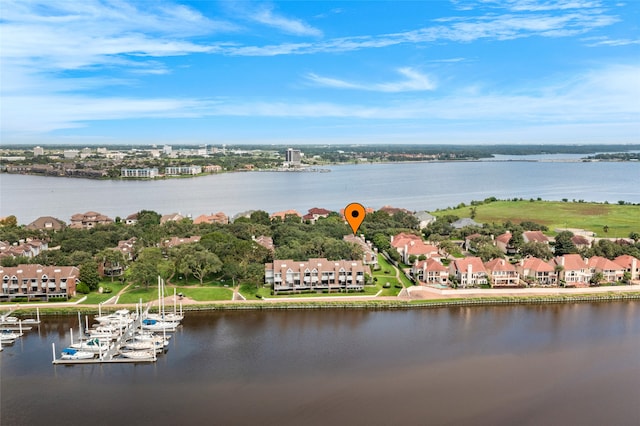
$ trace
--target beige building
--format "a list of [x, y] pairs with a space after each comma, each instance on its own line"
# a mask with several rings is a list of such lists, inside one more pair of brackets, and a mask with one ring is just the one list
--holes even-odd
[[322, 258], [316, 258], [306, 261], [278, 260], [265, 264], [265, 284], [271, 286], [276, 293], [280, 291], [338, 290], [363, 290], [366, 281], [365, 274], [371, 275], [370, 268], [359, 261], [342, 260], [332, 261]]

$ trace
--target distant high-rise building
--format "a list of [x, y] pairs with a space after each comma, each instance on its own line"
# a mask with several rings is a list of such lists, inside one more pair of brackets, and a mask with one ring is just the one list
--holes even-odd
[[286, 151], [285, 156], [285, 161], [286, 165], [291, 166], [300, 166], [301, 162], [302, 154], [300, 150], [290, 148]]
[[39, 156], [44, 155], [44, 150], [42, 147], [38, 146], [35, 146], [33, 150], [34, 157], [38, 157]]
[[163, 150], [163, 154], [167, 155], [171, 155], [172, 153], [172, 147], [168, 145], [164, 145]]

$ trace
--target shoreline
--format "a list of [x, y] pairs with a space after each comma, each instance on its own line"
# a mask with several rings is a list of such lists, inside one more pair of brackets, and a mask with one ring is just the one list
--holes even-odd
[[[416, 299], [392, 297], [386, 298], [351, 299], [344, 295], [345, 300], [322, 300], [306, 298], [296, 301], [291, 300], [241, 301], [234, 300], [194, 302], [183, 304], [181, 308], [183, 312], [208, 311], [269, 310], [365, 309], [375, 310], [441, 308], [469, 306], [522, 305], [547, 305], [569, 303], [596, 303], [640, 300], [640, 291], [636, 289], [628, 289], [615, 291], [607, 290], [599, 292], [585, 292], [541, 294], [465, 297], [457, 297], [430, 299]], [[0, 312], [3, 316], [8, 313], [33, 314], [38, 310], [41, 316], [56, 315], [66, 315], [78, 312], [87, 313], [98, 313], [98, 304], [84, 305], [73, 303], [42, 304], [24, 305], [19, 304], [0, 306]], [[134, 308], [136, 304], [102, 304], [101, 308], [104, 312], [126, 308]], [[153, 307], [158, 305], [158, 300], [147, 302]], [[173, 299], [172, 295], [165, 299]]]

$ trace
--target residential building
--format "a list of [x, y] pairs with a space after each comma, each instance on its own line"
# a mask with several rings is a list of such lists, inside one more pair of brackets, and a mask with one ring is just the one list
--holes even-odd
[[69, 226], [72, 228], [90, 229], [98, 225], [105, 225], [113, 223], [113, 220], [110, 218], [97, 212], [92, 211], [81, 214], [83, 213], [74, 214], [71, 218], [71, 222]]
[[262, 235], [258, 237], [252, 237], [253, 241], [269, 250], [271, 253], [275, 252], [275, 248], [272, 237]]
[[509, 243], [513, 237], [510, 232], [506, 232], [496, 237], [495, 240], [496, 247], [497, 247], [504, 253], [510, 255], [515, 254], [517, 251], [515, 247]]
[[129, 168], [121, 168], [121, 177], [126, 178], [147, 178], [152, 179], [158, 177], [159, 173], [158, 168], [141, 168], [137, 169]]
[[598, 256], [594, 256], [589, 258], [587, 263], [590, 269], [591, 274], [602, 273], [603, 279], [606, 282], [613, 283], [621, 281], [625, 272], [625, 268], [617, 263], [610, 260], [604, 257]]
[[133, 213], [125, 218], [125, 224], [128, 225], [135, 225], [138, 221], [138, 213]]
[[71, 266], [44, 266], [36, 264], [21, 264], [15, 267], [0, 267], [0, 277], [2, 280], [2, 286], [0, 294], [0, 301], [10, 301], [18, 297], [33, 300], [68, 299], [76, 294], [76, 285], [79, 280], [79, 271], [77, 267]]
[[547, 286], [556, 286], [558, 282], [557, 279], [557, 274], [553, 265], [541, 259], [534, 257], [528, 257], [530, 258], [523, 259], [516, 265], [516, 269], [522, 278], [523, 279], [532, 283]]
[[218, 173], [222, 171], [222, 167], [219, 165], [207, 165], [203, 167], [203, 172], [208, 173]]
[[44, 155], [44, 149], [41, 147], [39, 146], [37, 146], [33, 148], [33, 153], [34, 157], [36, 157]]
[[135, 251], [134, 247], [137, 240], [135, 236], [127, 240], [123, 240], [119, 241], [117, 247], [113, 248], [113, 249], [121, 252], [127, 261], [133, 260]]
[[550, 241], [548, 237], [541, 232], [543, 231], [526, 231], [522, 233], [524, 243], [531, 242], [537, 242], [547, 244], [549, 244]]
[[419, 223], [419, 228], [422, 229], [426, 228], [429, 224], [434, 223], [436, 219], [437, 218], [426, 211], [422, 211], [414, 214], [414, 216], [418, 219]]
[[76, 158], [79, 154], [79, 150], [75, 149], [68, 149], [63, 151], [63, 155], [65, 159], [72, 159]]
[[307, 261], [278, 260], [265, 264], [265, 283], [273, 288], [274, 292], [285, 291], [362, 290], [366, 282], [365, 274], [371, 275], [370, 268], [359, 261], [342, 260], [332, 261], [322, 258], [314, 258]]
[[514, 266], [503, 258], [494, 258], [484, 264], [485, 268], [490, 279], [490, 283], [492, 287], [514, 287], [520, 285], [520, 277]]
[[468, 257], [454, 260], [449, 266], [450, 270], [450, 275], [453, 275], [459, 283], [461, 287], [473, 287], [486, 284], [488, 283], [486, 270], [480, 257]]
[[636, 280], [640, 278], [640, 260], [632, 256], [628, 255], [623, 255], [616, 257], [613, 261], [625, 269], [625, 271], [630, 273], [630, 280]]
[[297, 167], [301, 166], [301, 162], [302, 154], [300, 150], [290, 148], [286, 150], [285, 157], [285, 166], [290, 167]]
[[403, 213], [411, 215], [413, 213], [407, 209], [394, 207], [387, 205], [386, 205], [382, 207], [377, 211], [382, 211], [392, 216], [397, 213]]
[[161, 245], [166, 248], [169, 248], [185, 244], [195, 243], [200, 241], [201, 237], [199, 236], [192, 236], [190, 237], [172, 237], [163, 241]]
[[456, 229], [460, 229], [469, 226], [475, 226], [479, 227], [483, 226], [481, 224], [474, 221], [473, 219], [469, 218], [462, 218], [452, 223], [451, 226], [455, 228]]
[[411, 273], [415, 280], [421, 284], [426, 285], [448, 285], [449, 269], [440, 263], [440, 261], [436, 259], [425, 259], [427, 260], [418, 261], [412, 266]]
[[160, 220], [160, 224], [164, 224], [167, 222], [172, 221], [176, 221], [176, 222], [180, 221], [184, 219], [184, 217], [178, 213], [171, 213], [173, 214], [162, 215]]
[[165, 168], [165, 175], [197, 175], [202, 173], [202, 166], [191, 165], [189, 166], [171, 166]]
[[270, 219], [272, 220], [276, 218], [280, 218], [283, 222], [285, 220], [287, 216], [296, 216], [300, 218], [302, 218], [301, 214], [295, 210], [285, 210], [287, 211], [276, 212], [270, 215]]
[[66, 225], [64, 221], [53, 217], [48, 216], [40, 217], [26, 226], [27, 229], [48, 230], [58, 231], [63, 229]]
[[320, 218], [325, 218], [329, 216], [332, 212], [329, 210], [323, 208], [319, 208], [315, 207], [310, 209], [309, 210], [307, 214], [303, 216], [303, 219], [306, 220], [311, 221], [309, 222], [314, 223]]
[[350, 234], [343, 236], [344, 241], [352, 243], [357, 244], [362, 248], [363, 252], [363, 263], [366, 265], [372, 265], [375, 267], [378, 263], [377, 249], [374, 248], [371, 242], [367, 241], [366, 242], [362, 236], [357, 236]]
[[574, 235], [571, 239], [571, 240], [578, 250], [583, 250], [591, 247], [591, 239], [590, 241], [587, 237], [580, 235]]
[[440, 256], [437, 247], [424, 242], [420, 236], [413, 234], [405, 233], [401, 233], [391, 237], [391, 246], [395, 248], [400, 255], [403, 262], [408, 265], [411, 264], [410, 259], [411, 255], [417, 257], [424, 256], [427, 258], [439, 258]]
[[578, 254], [567, 254], [562, 256], [558, 256], [553, 259], [553, 265], [562, 267], [559, 273], [559, 279], [564, 281], [566, 286], [581, 286], [588, 285], [592, 275], [589, 267], [585, 260]]
[[201, 215], [194, 219], [193, 224], [200, 224], [204, 223], [211, 224], [215, 223], [224, 224], [228, 224], [229, 220], [228, 216], [222, 212], [217, 212], [219, 213], [208, 215]]

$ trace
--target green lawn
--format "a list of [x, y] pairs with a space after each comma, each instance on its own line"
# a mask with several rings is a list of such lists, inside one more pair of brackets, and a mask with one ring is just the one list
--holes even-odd
[[[187, 297], [194, 300], [199, 301], [230, 300], [231, 300], [233, 295], [233, 291], [231, 288], [210, 286], [204, 287], [176, 287], [177, 293], [182, 293]], [[171, 288], [167, 290], [171, 290], [170, 294], [173, 294]]]
[[132, 303], [130, 304], [138, 303], [141, 299], [143, 303], [149, 302], [153, 300], [157, 300], [158, 296], [158, 290], [157, 286], [150, 286], [148, 289], [143, 286], [131, 285], [119, 298], [118, 303], [123, 304]]
[[[502, 223], [509, 220], [515, 223], [530, 221], [546, 225], [551, 232], [556, 228], [580, 228], [594, 232], [601, 237], [628, 237], [631, 231], [640, 232], [640, 206], [632, 205], [544, 201], [498, 201], [476, 206], [476, 215], [474, 220], [481, 223]], [[431, 212], [435, 217], [451, 214], [461, 217], [469, 217], [471, 205], [463, 208]], [[604, 233], [603, 227], [608, 225], [608, 232]]]
[[97, 304], [105, 301], [116, 295], [120, 290], [126, 286], [126, 284], [122, 284], [118, 281], [114, 281], [112, 284], [110, 280], [106, 281], [101, 281], [98, 287], [109, 288], [113, 291], [110, 293], [102, 293], [102, 294], [97, 291], [92, 292], [86, 295], [87, 299], [81, 304]]

